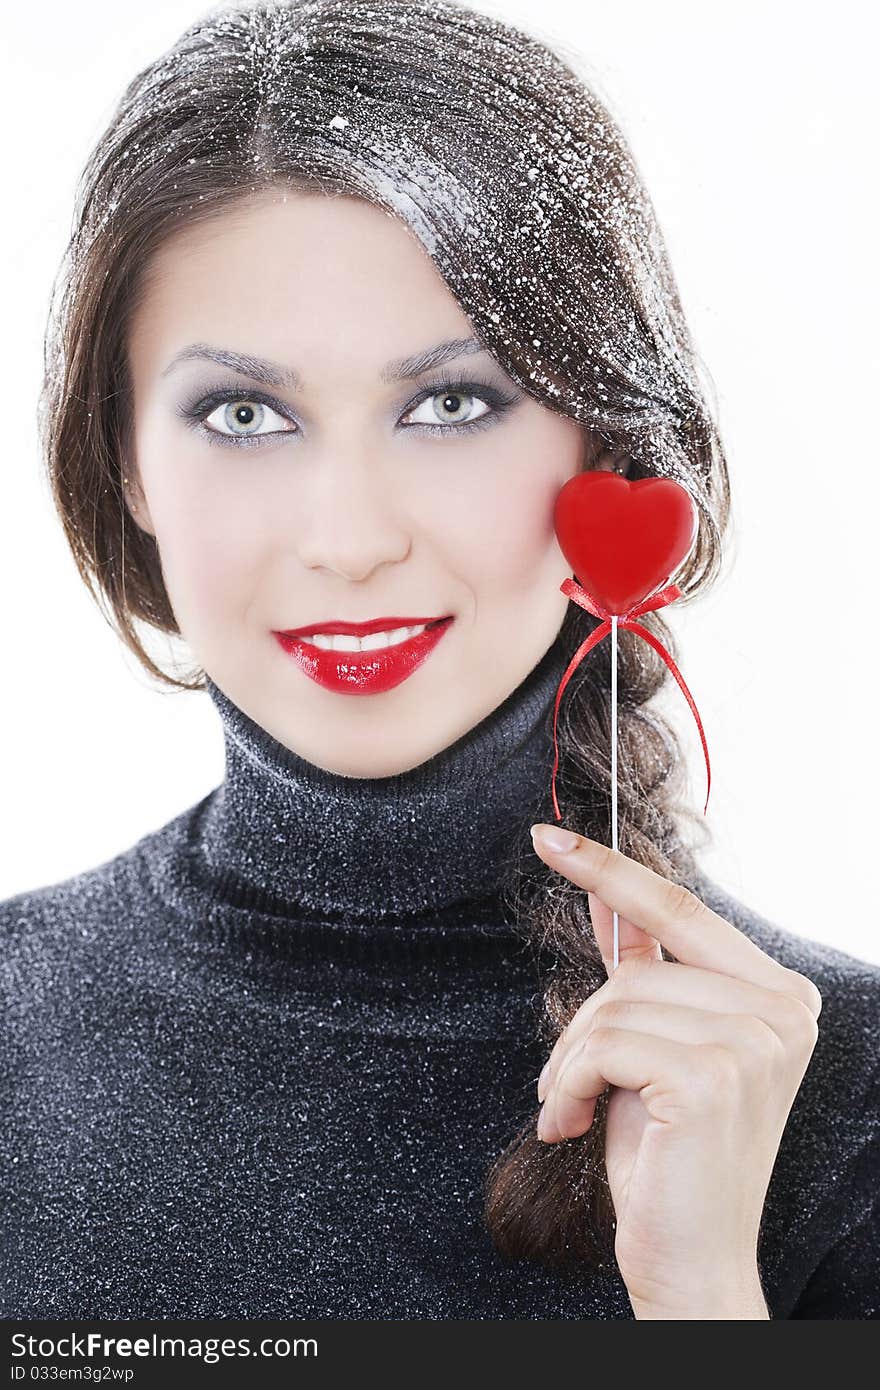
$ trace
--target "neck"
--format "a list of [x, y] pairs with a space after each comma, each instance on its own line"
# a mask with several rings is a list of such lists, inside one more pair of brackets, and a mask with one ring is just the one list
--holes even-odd
[[355, 778], [321, 769], [285, 746], [252, 720], [208, 677], [207, 690], [222, 720], [225, 749], [225, 779], [208, 801], [199, 828], [197, 853], [217, 900], [248, 909], [286, 915], [294, 912], [329, 920], [366, 921], [427, 912], [494, 895], [528, 839], [528, 826], [536, 819], [548, 819], [553, 752], [552, 715], [556, 693], [570, 656], [556, 640], [536, 666], [503, 703], [460, 738], [416, 767], [399, 774], [374, 778]]

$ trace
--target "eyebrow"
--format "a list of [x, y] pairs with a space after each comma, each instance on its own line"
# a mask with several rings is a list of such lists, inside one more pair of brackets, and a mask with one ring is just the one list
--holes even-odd
[[[293, 389], [301, 387], [302, 379], [295, 369], [247, 354], [215, 347], [205, 343], [191, 344], [177, 352], [160, 374], [164, 378], [182, 363], [192, 360], [205, 360], [213, 362], [239, 374], [269, 385]], [[387, 383], [411, 379], [448, 361], [464, 356], [487, 351], [484, 342], [476, 337], [449, 340], [434, 347], [388, 363], [380, 372], [380, 380]]]

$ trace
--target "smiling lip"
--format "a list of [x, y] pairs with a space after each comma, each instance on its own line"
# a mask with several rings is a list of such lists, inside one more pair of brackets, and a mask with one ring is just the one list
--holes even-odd
[[[317, 626], [294, 633], [274, 630], [273, 634], [283, 650], [294, 659], [302, 672], [324, 688], [336, 693], [363, 695], [382, 693], [400, 684], [416, 671], [432, 652], [455, 620], [451, 615], [443, 619], [381, 619], [360, 625], [339, 623]], [[424, 622], [431, 624], [422, 633], [388, 647], [350, 652], [324, 649], [300, 639], [314, 632], [364, 635], [371, 630], [417, 625]]]
[[364, 636], [380, 631], [440, 622], [444, 618], [408, 617], [384, 617], [359, 623], [340, 621], [328, 621], [290, 630], [282, 630], [282, 634], [289, 637], [310, 636], [318, 633], [330, 635], [349, 635]]

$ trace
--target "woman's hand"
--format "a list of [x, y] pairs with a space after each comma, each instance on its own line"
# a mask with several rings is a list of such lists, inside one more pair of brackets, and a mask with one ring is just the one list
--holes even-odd
[[[538, 826], [532, 836], [536, 851], [550, 866], [587, 891], [596, 938], [610, 977], [578, 1010], [554, 1046], [538, 1084], [540, 1139], [550, 1143], [584, 1134], [592, 1122], [597, 1096], [612, 1085], [607, 1114], [606, 1167], [616, 1214], [615, 1256], [638, 1318], [768, 1318], [757, 1266], [757, 1241], [763, 1205], [784, 1127], [817, 1040], [821, 995], [810, 979], [779, 964], [695, 895], [617, 851], [579, 835], [567, 853], [543, 847]], [[619, 965], [612, 972], [612, 910], [619, 913]], [[678, 960], [662, 960], [661, 945]]]

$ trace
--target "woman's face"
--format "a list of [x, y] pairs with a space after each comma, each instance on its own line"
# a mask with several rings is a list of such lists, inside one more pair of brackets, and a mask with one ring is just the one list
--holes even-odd
[[[454, 741], [497, 707], [528, 675], [558, 634], [568, 601], [558, 588], [570, 571], [556, 541], [552, 522], [555, 497], [567, 479], [588, 465], [583, 427], [524, 394], [484, 351], [455, 355], [438, 367], [393, 380], [394, 364], [475, 332], [418, 241], [398, 220], [360, 199], [271, 191], [167, 242], [153, 262], [128, 343], [134, 391], [134, 455], [124, 470], [138, 484], [130, 503], [136, 522], [156, 537], [166, 587], [180, 630], [201, 667], [242, 710], [283, 744], [323, 769], [359, 777], [392, 775], [416, 766]], [[279, 631], [388, 617], [419, 620], [449, 617], [452, 622], [403, 648], [355, 653], [278, 640]], [[194, 346], [252, 358], [235, 369], [194, 354]], [[282, 369], [269, 385], [254, 358]]]

